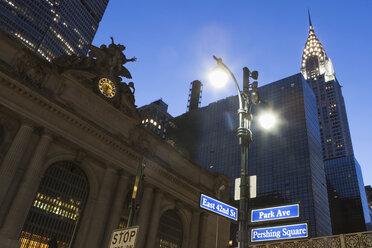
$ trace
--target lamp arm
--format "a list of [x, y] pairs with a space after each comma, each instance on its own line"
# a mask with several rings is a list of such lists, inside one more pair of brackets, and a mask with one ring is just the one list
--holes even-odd
[[217, 61], [217, 64], [221, 66], [226, 70], [228, 71], [234, 82], [238, 92], [239, 102], [239, 109], [244, 109], [244, 105], [240, 89], [237, 81], [234, 75], [230, 69], [223, 63], [221, 58], [218, 58], [215, 56], [212, 57]]

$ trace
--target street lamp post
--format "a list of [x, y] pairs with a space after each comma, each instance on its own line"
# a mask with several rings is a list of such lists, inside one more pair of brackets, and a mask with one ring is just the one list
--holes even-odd
[[251, 109], [252, 105], [264, 102], [259, 98], [258, 89], [258, 85], [257, 81], [250, 83], [250, 78], [257, 80], [259, 72], [255, 71], [251, 72], [247, 67], [243, 67], [243, 91], [240, 90], [238, 83], [234, 75], [228, 67], [223, 63], [221, 58], [213, 57], [217, 62], [218, 67], [227, 71], [232, 78], [238, 91], [239, 107], [238, 111], [239, 123], [237, 130], [237, 136], [239, 140], [239, 144], [241, 145], [241, 159], [240, 182], [240, 191], [239, 214], [238, 222], [239, 224], [239, 229], [237, 237], [238, 241], [238, 248], [248, 248], [248, 210], [247, 201], [249, 197], [249, 192], [247, 189], [248, 180], [247, 179], [248, 157], [249, 147], [252, 140], [252, 134], [250, 127], [252, 118]]

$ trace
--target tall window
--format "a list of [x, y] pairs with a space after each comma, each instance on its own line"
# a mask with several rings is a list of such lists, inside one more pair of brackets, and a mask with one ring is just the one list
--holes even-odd
[[180, 219], [176, 213], [172, 210], [167, 210], [162, 216], [160, 220], [159, 226], [155, 248], [181, 248], [182, 244], [183, 233], [182, 228], [182, 223]]
[[72, 162], [66, 161], [61, 161], [55, 163], [48, 168], [40, 184], [27, 218], [22, 230], [19, 240], [21, 244], [20, 248], [44, 248], [53, 247], [52, 243], [57, 244], [59, 248], [67, 248], [73, 239], [79, 224], [79, 218], [82, 214], [84, 209], [89, 191], [89, 185], [86, 176], [82, 170]]

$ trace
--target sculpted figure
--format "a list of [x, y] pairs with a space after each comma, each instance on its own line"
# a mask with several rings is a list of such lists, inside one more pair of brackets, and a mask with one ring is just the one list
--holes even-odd
[[97, 70], [108, 73], [109, 75], [118, 76], [122, 76], [126, 78], [131, 79], [132, 77], [128, 69], [123, 66], [124, 63], [136, 61], [136, 58], [127, 59], [123, 52], [125, 50], [125, 46], [118, 44], [119, 45], [114, 44], [113, 36], [111, 37], [112, 43], [107, 48], [105, 44], [99, 48], [90, 44], [90, 48], [89, 57], [91, 58], [95, 58]]

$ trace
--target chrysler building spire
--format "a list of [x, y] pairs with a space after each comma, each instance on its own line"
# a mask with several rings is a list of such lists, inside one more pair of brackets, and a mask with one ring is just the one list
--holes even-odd
[[317, 37], [313, 28], [310, 15], [310, 11], [308, 9], [309, 25], [309, 32], [307, 40], [303, 51], [302, 60], [301, 72], [305, 79], [314, 78], [315, 76], [325, 74], [326, 81], [333, 80], [335, 79], [335, 74], [332, 63], [330, 58], [328, 58], [326, 53], [321, 43]]
[[309, 31], [306, 43], [303, 51], [301, 69], [302, 74], [313, 90], [316, 97], [319, 117], [319, 123], [321, 134], [323, 153], [323, 157], [325, 160], [347, 155], [352, 155], [353, 153], [351, 141], [344, 103], [342, 96], [341, 87], [337, 81], [331, 60], [327, 55], [321, 43], [316, 35], [312, 24], [309, 10], [308, 9], [309, 25]]

